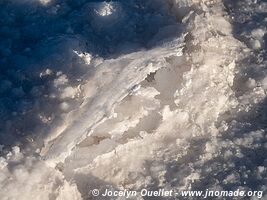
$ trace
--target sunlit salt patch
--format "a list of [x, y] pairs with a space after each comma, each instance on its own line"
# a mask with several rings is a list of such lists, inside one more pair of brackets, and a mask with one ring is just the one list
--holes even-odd
[[104, 2], [100, 4], [99, 8], [95, 9], [95, 13], [100, 16], [109, 16], [113, 14], [116, 10], [112, 3]]
[[52, 1], [50, 0], [39, 0], [39, 1], [42, 5], [46, 5], [50, 3]]
[[53, 169], [46, 166], [43, 162], [36, 158], [32, 156], [25, 156], [21, 151], [19, 147], [13, 147], [11, 153], [10, 151], [6, 157], [0, 157], [0, 186], [1, 188], [0, 193], [1, 199], [18, 199], [22, 200], [31, 199], [38, 199], [42, 200], [53, 199], [80, 200], [81, 198], [80, 194], [75, 184], [71, 184], [65, 181], [61, 173]]
[[254, 50], [258, 50], [262, 48], [262, 45], [260, 41], [256, 39], [252, 39], [250, 42], [251, 46]]
[[86, 65], [90, 65], [92, 61], [93, 58], [91, 54], [85, 52], [83, 53], [79, 52], [74, 50], [73, 52], [84, 61]]
[[78, 91], [74, 88], [70, 86], [68, 87], [67, 87], [63, 89], [61, 94], [60, 97], [62, 99], [70, 98], [74, 98], [76, 96], [77, 92]]
[[262, 39], [264, 36], [266, 31], [263, 31], [265, 30], [258, 28], [260, 29], [254, 29], [251, 33], [252, 37], [256, 39], [262, 40]]
[[41, 78], [52, 75], [53, 73], [54, 72], [50, 69], [48, 68], [46, 69], [40, 73], [39, 77], [40, 75], [40, 79]]
[[47, 124], [47, 123], [51, 123], [52, 119], [52, 117], [50, 116], [46, 116], [42, 114], [39, 114], [38, 117], [42, 123]]
[[64, 111], [68, 111], [70, 109], [70, 105], [66, 102], [63, 102], [59, 105], [61, 110]]
[[[100, 136], [100, 134], [107, 133], [111, 135], [113, 139], [115, 138], [119, 138], [126, 132], [127, 132], [141, 124], [141, 120], [148, 116], [148, 115], [152, 115], [152, 112], [160, 108], [160, 104], [159, 100], [155, 99], [155, 96], [159, 94], [159, 93], [155, 88], [151, 87], [141, 88], [135, 93], [130, 94], [119, 104], [114, 108], [114, 112], [112, 117], [111, 117], [106, 121], [98, 126], [94, 131], [94, 135]], [[145, 123], [144, 127], [149, 127], [149, 123]]]
[[54, 85], [56, 88], [63, 85], [67, 84], [69, 82], [68, 77], [64, 74], [60, 74], [57, 79], [54, 80]]
[[246, 83], [247, 87], [251, 89], [254, 89], [257, 85], [256, 81], [254, 79], [250, 78], [249, 79]]
[[267, 90], [267, 75], [261, 82], [262, 88], [266, 90]]
[[228, 175], [224, 181], [223, 182], [224, 184], [231, 183], [235, 183], [239, 182], [240, 178], [239, 174], [235, 173], [231, 173], [233, 174]]

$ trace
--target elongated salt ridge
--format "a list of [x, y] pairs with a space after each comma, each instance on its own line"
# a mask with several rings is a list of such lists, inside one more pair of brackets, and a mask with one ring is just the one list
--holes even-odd
[[[92, 128], [96, 126], [108, 117], [113, 107], [131, 92], [132, 88], [145, 79], [149, 73], [153, 72], [167, 65], [166, 58], [173, 56], [182, 55], [183, 37], [178, 40], [181, 42], [175, 42], [176, 45], [171, 45], [163, 48], [159, 47], [152, 50], [130, 54], [114, 60], [107, 60], [98, 67], [98, 71], [101, 72], [106, 70], [112, 66], [112, 70], [110, 73], [106, 83], [104, 77], [101, 88], [98, 88], [97, 93], [90, 102], [85, 104], [76, 111], [78, 117], [72, 120], [70, 124], [65, 124], [63, 130], [57, 134], [56, 138], [51, 141], [48, 141], [41, 154], [46, 161], [53, 165], [63, 161], [70, 154], [72, 149], [84, 139]], [[102, 75], [97, 76], [98, 72], [93, 79], [99, 79], [102, 81]]]

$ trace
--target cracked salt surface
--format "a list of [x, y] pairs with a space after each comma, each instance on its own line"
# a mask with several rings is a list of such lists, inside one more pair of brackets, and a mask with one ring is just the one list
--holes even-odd
[[[109, 2], [97, 1], [51, 1], [44, 4], [34, 0], [16, 1], [6, 0], [0, 3], [2, 14], [0, 33], [5, 40], [0, 41], [2, 58], [0, 62], [2, 67], [0, 87], [0, 113], [2, 117], [0, 129], [1, 141], [4, 145], [0, 162], [0, 195], [5, 199], [99, 199], [91, 196], [90, 190], [96, 188], [103, 192], [107, 189], [150, 190], [166, 189], [187, 190], [256, 190], [266, 192], [266, 62], [265, 54], [266, 44], [265, 14], [267, 6], [264, 1], [204, 1], [198, 0], [164, 1], [160, 0], [143, 2], [138, 0]], [[146, 197], [137, 196], [131, 199], [146, 199]]]

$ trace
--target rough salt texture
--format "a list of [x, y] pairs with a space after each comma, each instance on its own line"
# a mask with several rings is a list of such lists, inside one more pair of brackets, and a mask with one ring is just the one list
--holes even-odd
[[[90, 190], [96, 188], [102, 191], [106, 189], [119, 189], [140, 190], [144, 188], [154, 190], [161, 188], [168, 190], [257, 190], [266, 194], [266, 92], [267, 88], [266, 63], [266, 19], [267, 5], [265, 1], [176, 0], [96, 2], [87, 0], [71, 1], [3, 0], [0, 4], [1, 19], [0, 36], [1, 73], [0, 78], [0, 149], [2, 156], [0, 160], [0, 195], [2, 199], [98, 199], [91, 196]], [[131, 199], [147, 199], [140, 196]]]

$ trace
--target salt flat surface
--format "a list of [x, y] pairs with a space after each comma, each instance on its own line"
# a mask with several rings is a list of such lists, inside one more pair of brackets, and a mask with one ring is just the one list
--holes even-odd
[[[0, 117], [0, 152], [0, 197], [5, 200], [14, 199], [99, 199], [91, 195], [90, 190], [97, 188], [102, 192], [106, 189], [151, 190], [163, 189], [190, 190], [252, 190], [264, 192], [262, 199], [266, 198], [266, 98], [267, 83], [266, 58], [266, 19], [267, 5], [266, 1], [176, 0], [165, 1], [161, 0], [97, 1], [81, 0], [77, 1], [63, 0], [2, 0], [0, 4], [0, 56]], [[149, 199], [138, 196], [131, 199]]]

